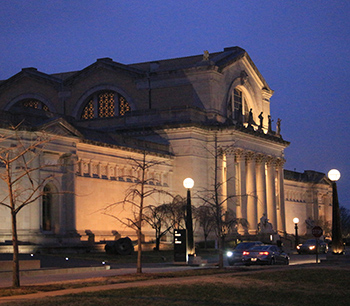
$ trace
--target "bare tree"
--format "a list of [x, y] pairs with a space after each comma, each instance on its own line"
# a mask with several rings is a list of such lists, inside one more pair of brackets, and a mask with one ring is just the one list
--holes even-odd
[[155, 231], [156, 241], [156, 245], [154, 250], [159, 251], [160, 247], [160, 242], [161, 238], [169, 232], [173, 225], [170, 221], [170, 204], [165, 203], [158, 206], [150, 205], [145, 208], [145, 220]]
[[341, 206], [340, 209], [340, 215], [342, 228], [342, 232], [344, 237], [349, 237], [350, 235], [350, 209], [347, 208], [343, 206]]
[[173, 198], [172, 202], [168, 204], [169, 206], [168, 217], [166, 221], [170, 229], [168, 230], [173, 234], [174, 234], [173, 230], [176, 229], [183, 229], [187, 226], [185, 225], [186, 215], [186, 203], [184, 198], [183, 198], [179, 195], [178, 195]]
[[[103, 210], [104, 214], [114, 218], [128, 227], [136, 231], [137, 235], [138, 252], [137, 261], [137, 273], [142, 273], [142, 230], [145, 219], [145, 208], [147, 207], [146, 200], [148, 199], [152, 200], [152, 197], [157, 194], [171, 195], [158, 186], [162, 183], [154, 177], [146, 177], [149, 170], [159, 165], [165, 165], [164, 161], [157, 159], [150, 159], [146, 150], [144, 150], [142, 154], [142, 158], [138, 159], [130, 157], [129, 160], [132, 165], [134, 172], [140, 175], [131, 175], [127, 177], [134, 182], [131, 187], [127, 189], [123, 200], [106, 206]], [[133, 212], [131, 217], [122, 218], [117, 214], [113, 212], [114, 208], [121, 205], [126, 206]]]
[[202, 228], [203, 232], [205, 245], [205, 249], [207, 249], [207, 238], [214, 228], [215, 224], [215, 218], [213, 218], [213, 214], [212, 213], [211, 208], [208, 204], [204, 204], [194, 209], [194, 213], [195, 219], [199, 222], [199, 226]]
[[212, 189], [204, 190], [196, 196], [204, 203], [208, 210], [207, 210], [213, 223], [213, 229], [218, 240], [219, 258], [219, 268], [223, 268], [224, 264], [223, 255], [225, 241], [225, 237], [236, 228], [238, 224], [242, 225], [244, 227], [248, 227], [248, 222], [244, 219], [238, 219], [232, 211], [227, 208], [227, 201], [232, 198], [237, 198], [243, 195], [230, 195], [226, 196], [222, 191], [224, 184], [228, 181], [235, 178], [227, 178], [225, 183], [218, 175], [219, 168], [218, 162], [223, 156], [225, 152], [222, 148], [218, 148], [217, 137], [215, 134], [214, 142], [214, 146], [213, 150], [208, 152], [213, 156], [214, 161]]
[[7, 130], [4, 130], [0, 136], [0, 179], [2, 190], [0, 201], [0, 205], [9, 209], [11, 215], [13, 255], [13, 270], [12, 287], [20, 287], [19, 260], [19, 252], [17, 228], [17, 217], [20, 211], [27, 206], [35, 202], [41, 197], [47, 195], [43, 187], [52, 176], [47, 176], [42, 178], [39, 174], [40, 170], [48, 166], [40, 163], [40, 157], [45, 145], [53, 139], [41, 131], [37, 133], [19, 129], [20, 125]]

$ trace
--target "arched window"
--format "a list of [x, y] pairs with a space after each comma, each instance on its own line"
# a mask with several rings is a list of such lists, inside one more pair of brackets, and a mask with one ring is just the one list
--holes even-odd
[[242, 91], [236, 88], [235, 88], [233, 92], [232, 102], [233, 108], [233, 119], [239, 121], [237, 122], [243, 123], [247, 121], [247, 118], [249, 113], [248, 106], [246, 100]]
[[51, 231], [53, 226], [52, 221], [53, 200], [53, 196], [52, 189], [50, 185], [46, 185], [43, 190], [42, 203], [42, 227], [43, 231]]
[[100, 92], [96, 93], [89, 97], [87, 102], [84, 107], [81, 114], [81, 119], [105, 118], [109, 117], [122, 116], [126, 113], [130, 111], [131, 109], [129, 104], [123, 96], [118, 93], [111, 91]]
[[39, 100], [35, 99], [25, 99], [20, 101], [15, 104], [15, 107], [26, 108], [41, 109], [45, 111], [49, 111], [49, 110], [48, 106]]

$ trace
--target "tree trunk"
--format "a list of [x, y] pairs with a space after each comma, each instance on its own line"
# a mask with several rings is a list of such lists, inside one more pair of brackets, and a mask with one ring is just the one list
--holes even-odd
[[160, 239], [161, 237], [160, 230], [157, 229], [156, 232], [156, 244], [154, 249], [155, 251], [159, 251], [160, 247]]
[[224, 245], [224, 237], [220, 237], [219, 240], [219, 260], [218, 267], [219, 269], [223, 269], [224, 267], [223, 249]]
[[137, 273], [142, 273], [142, 236], [141, 229], [139, 229], [138, 232], [138, 248], [137, 265]]
[[14, 287], [20, 287], [20, 283], [19, 266], [19, 251], [18, 244], [17, 229], [16, 214], [12, 211], [12, 234], [13, 254], [13, 266], [12, 285]]

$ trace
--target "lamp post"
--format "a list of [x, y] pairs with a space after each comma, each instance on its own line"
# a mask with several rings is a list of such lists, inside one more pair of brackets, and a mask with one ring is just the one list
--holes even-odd
[[190, 189], [194, 186], [194, 182], [192, 178], [187, 178], [183, 181], [183, 185], [187, 190], [187, 196], [186, 215], [186, 219], [187, 239], [187, 245], [188, 255], [192, 257], [195, 253], [194, 243], [193, 230], [192, 214], [191, 201], [191, 194]]
[[337, 187], [336, 183], [340, 178], [340, 173], [337, 169], [333, 169], [328, 172], [328, 177], [332, 182], [332, 208], [333, 206], [332, 213], [332, 253], [335, 254], [343, 254], [344, 250], [344, 247], [342, 239], [341, 225], [339, 205], [338, 197], [337, 192]]
[[293, 217], [293, 222], [295, 225], [295, 247], [296, 249], [299, 243], [298, 232], [298, 228], [299, 218], [295, 217], [294, 219]]

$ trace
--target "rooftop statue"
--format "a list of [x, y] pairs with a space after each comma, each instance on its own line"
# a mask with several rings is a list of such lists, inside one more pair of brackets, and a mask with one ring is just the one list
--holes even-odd
[[259, 130], [262, 130], [263, 128], [263, 121], [264, 117], [263, 116], [263, 112], [261, 112], [258, 117], [260, 121], [259, 128]]
[[281, 120], [279, 117], [276, 124], [276, 133], [279, 137], [280, 136], [281, 128]]
[[203, 61], [208, 61], [209, 59], [209, 54], [208, 50], [205, 50], [203, 56]]

